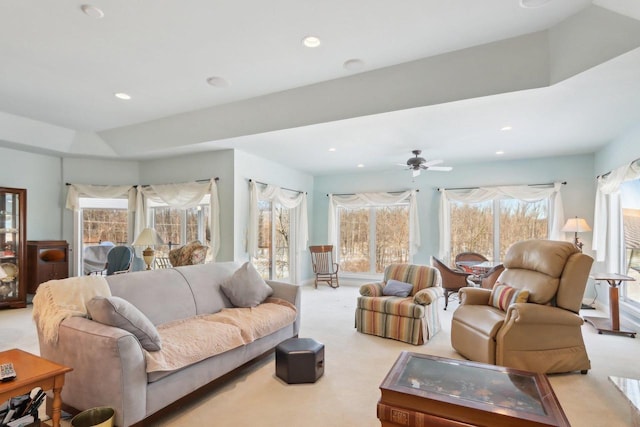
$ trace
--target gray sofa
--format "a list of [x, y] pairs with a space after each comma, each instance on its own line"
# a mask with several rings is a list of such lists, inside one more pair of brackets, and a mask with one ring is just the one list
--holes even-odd
[[[146, 370], [145, 353], [135, 335], [122, 329], [99, 323], [86, 317], [71, 317], [64, 320], [58, 330], [58, 342], [53, 344], [44, 339], [39, 326], [38, 331], [41, 356], [71, 367], [73, 371], [67, 374], [62, 393], [63, 405], [79, 410], [102, 406], [112, 406], [116, 412], [115, 425], [123, 427], [138, 423], [161, 409], [274, 348], [281, 342], [298, 334], [300, 319], [300, 287], [280, 282], [266, 281], [274, 291], [271, 297], [287, 301], [296, 306], [297, 312], [294, 322], [252, 342], [205, 359], [176, 371], [148, 374]], [[223, 309], [233, 307], [221, 288], [221, 284], [228, 281], [241, 264], [230, 262], [224, 262], [139, 272], [110, 276], [106, 278], [112, 295], [123, 298], [133, 304], [156, 326], [177, 320], [218, 312]]]

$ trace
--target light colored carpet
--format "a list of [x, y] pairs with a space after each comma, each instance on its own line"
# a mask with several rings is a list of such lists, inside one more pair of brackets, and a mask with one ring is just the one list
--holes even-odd
[[[419, 347], [395, 341], [357, 333], [354, 328], [354, 313], [358, 287], [344, 285], [337, 289], [321, 286], [316, 290], [311, 287], [303, 287], [302, 322], [300, 337], [311, 337], [325, 344], [325, 374], [314, 384], [287, 385], [274, 376], [275, 364], [273, 354], [247, 369], [230, 382], [223, 384], [208, 394], [185, 404], [181, 409], [154, 422], [158, 426], [184, 426], [205, 425], [228, 426], [302, 426], [307, 427], [380, 426], [376, 416], [376, 404], [380, 396], [379, 386], [402, 350], [460, 359], [450, 346], [449, 337], [451, 313], [457, 306], [457, 301], [450, 302], [449, 311], [440, 310], [443, 330], [428, 343]], [[552, 386], [572, 426], [577, 427], [610, 427], [631, 425], [631, 413], [629, 405], [608, 379], [609, 375], [624, 377], [640, 378], [640, 340], [624, 336], [598, 335], [590, 325], [583, 325], [583, 333], [593, 367], [586, 376], [576, 373], [549, 376]], [[38, 349], [33, 325], [30, 319], [30, 309], [0, 311], [0, 350], [17, 347], [37, 353]], [[589, 309], [588, 315], [605, 315]]]

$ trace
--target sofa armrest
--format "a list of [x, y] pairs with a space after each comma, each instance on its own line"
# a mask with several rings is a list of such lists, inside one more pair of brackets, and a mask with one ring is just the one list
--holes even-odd
[[116, 410], [116, 425], [129, 425], [145, 418], [146, 406], [147, 379], [145, 357], [138, 339], [132, 334], [121, 329], [101, 324], [83, 317], [71, 317], [61, 322], [57, 343], [45, 342], [38, 330], [41, 356], [74, 369], [65, 376], [65, 385], [62, 391], [62, 399], [64, 403], [76, 409], [83, 410], [99, 406], [110, 406]]
[[364, 284], [359, 288], [359, 292], [361, 296], [374, 297], [378, 297], [383, 295], [383, 288], [384, 282], [375, 282], [371, 283]]
[[296, 319], [294, 323], [294, 332], [297, 336], [300, 326], [301, 304], [301, 289], [299, 285], [271, 280], [266, 280], [266, 283], [275, 291], [270, 297], [286, 300], [295, 306], [297, 311]]
[[460, 301], [460, 305], [488, 305], [490, 297], [491, 290], [482, 288], [464, 287], [458, 291]]

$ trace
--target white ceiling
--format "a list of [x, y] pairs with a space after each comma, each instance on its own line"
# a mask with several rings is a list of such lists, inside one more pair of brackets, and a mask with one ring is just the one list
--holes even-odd
[[[364, 170], [391, 168], [406, 161], [412, 149], [422, 149], [426, 158], [440, 158], [453, 165], [485, 158], [496, 159], [495, 150], [504, 150], [506, 159], [593, 152], [640, 122], [640, 2], [632, 0], [554, 0], [539, 8], [522, 8], [517, 0], [402, 0], [326, 0], [318, 2], [303, 0], [241, 1], [95, 0], [90, 3], [105, 12], [101, 20], [84, 15], [78, 2], [66, 0], [0, 2], [0, 144], [27, 150], [111, 158], [151, 158], [216, 149], [237, 148], [315, 175], [355, 170], [357, 163], [364, 163]], [[303, 36], [316, 34], [323, 43], [313, 50], [301, 45]], [[205, 79], [219, 75], [230, 84], [224, 88], [211, 87]], [[360, 70], [344, 69], [343, 62], [357, 58], [365, 64]], [[129, 102], [114, 98], [116, 91], [131, 94]], [[525, 63], [534, 56], [538, 67]], [[508, 124], [513, 130], [501, 131]]]

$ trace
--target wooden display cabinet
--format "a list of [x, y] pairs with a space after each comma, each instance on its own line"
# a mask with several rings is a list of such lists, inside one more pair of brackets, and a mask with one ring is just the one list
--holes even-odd
[[0, 308], [21, 308], [26, 307], [26, 299], [27, 295], [25, 278], [26, 254], [26, 189], [20, 189], [4, 187], [0, 187], [0, 269]]
[[69, 253], [68, 242], [61, 240], [56, 240], [34, 241], [27, 241], [27, 262], [28, 266], [27, 279], [27, 292], [34, 295], [37, 289], [40, 284], [50, 280], [67, 278], [69, 274]]

